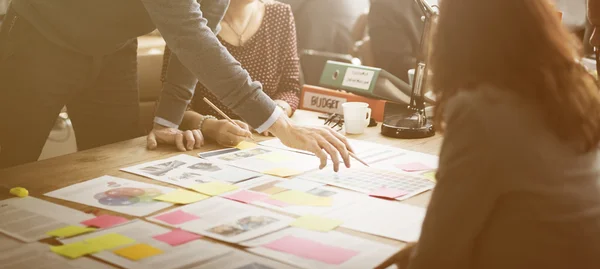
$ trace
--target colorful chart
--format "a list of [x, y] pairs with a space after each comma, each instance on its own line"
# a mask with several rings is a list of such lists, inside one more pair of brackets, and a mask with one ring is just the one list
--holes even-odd
[[103, 192], [94, 195], [94, 198], [98, 200], [98, 202], [104, 205], [111, 206], [124, 206], [141, 205], [155, 203], [153, 198], [163, 194], [160, 190], [152, 188], [141, 188], [123, 187], [120, 187]]

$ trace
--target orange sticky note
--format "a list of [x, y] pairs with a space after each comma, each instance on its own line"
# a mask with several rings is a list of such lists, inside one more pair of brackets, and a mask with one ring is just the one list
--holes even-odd
[[301, 174], [301, 172], [292, 169], [284, 168], [276, 168], [274, 169], [268, 170], [263, 172], [264, 174], [276, 176], [281, 177], [289, 177]]
[[145, 258], [157, 255], [163, 253], [163, 251], [155, 247], [145, 244], [136, 244], [130, 246], [113, 251], [114, 253], [118, 255], [134, 261], [138, 261]]

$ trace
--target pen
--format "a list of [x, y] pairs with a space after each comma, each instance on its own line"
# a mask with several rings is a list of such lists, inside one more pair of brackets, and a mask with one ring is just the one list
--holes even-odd
[[[205, 97], [204, 96], [203, 100], [223, 117], [231, 123], [238, 126], [243, 129], [244, 129], [243, 127], [239, 125], [235, 122], [221, 110], [216, 106], [209, 100]], [[255, 142], [256, 142], [251, 133], [250, 138], [251, 140]]]

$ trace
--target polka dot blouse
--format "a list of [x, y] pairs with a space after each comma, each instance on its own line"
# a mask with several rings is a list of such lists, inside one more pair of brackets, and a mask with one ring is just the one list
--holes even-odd
[[[273, 99], [286, 101], [295, 112], [299, 104], [300, 85], [299, 78], [299, 60], [297, 52], [296, 33], [294, 19], [289, 5], [277, 2], [266, 2], [265, 7], [265, 13], [260, 28], [252, 37], [241, 46], [235, 46], [218, 37], [219, 41], [224, 45], [234, 58], [240, 62], [243, 68], [247, 70], [252, 80], [261, 82], [263, 91]], [[225, 106], [203, 85], [198, 82], [190, 107], [193, 110], [203, 115], [211, 115], [221, 119], [220, 115], [202, 100], [206, 97], [230, 117], [240, 119], [233, 111]], [[170, 51], [166, 49], [164, 63], [168, 63]]]

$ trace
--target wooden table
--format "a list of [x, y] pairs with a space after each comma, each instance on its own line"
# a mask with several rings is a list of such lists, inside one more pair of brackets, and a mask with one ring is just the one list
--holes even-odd
[[[13, 187], [24, 187], [29, 191], [30, 195], [39, 198], [58, 204], [86, 212], [94, 212], [95, 208], [89, 206], [43, 196], [42, 194], [74, 184], [105, 175], [113, 176], [160, 185], [169, 186], [168, 184], [120, 171], [119, 169], [137, 164], [170, 157], [180, 154], [173, 146], [161, 146], [157, 149], [151, 151], [146, 149], [146, 137], [140, 137], [134, 139], [80, 152], [11, 168], [0, 170], [0, 199], [12, 198], [8, 190]], [[394, 139], [385, 137], [380, 134], [380, 126], [368, 128], [363, 135], [348, 136], [349, 138], [366, 140], [401, 148], [431, 154], [438, 154], [442, 139], [440, 135], [425, 139], [411, 140]], [[323, 120], [318, 120], [318, 113], [303, 111], [297, 111], [293, 118], [297, 123], [309, 125], [323, 125]], [[403, 242], [357, 232], [342, 228], [336, 230], [364, 238], [394, 245], [401, 246]], [[426, 206], [430, 197], [430, 191], [409, 199], [403, 202], [414, 205]], [[194, 156], [200, 152], [215, 150], [221, 148], [214, 144], [209, 144], [200, 149], [185, 153]], [[255, 136], [258, 141], [270, 138]], [[111, 212], [112, 214], [132, 217]]]

